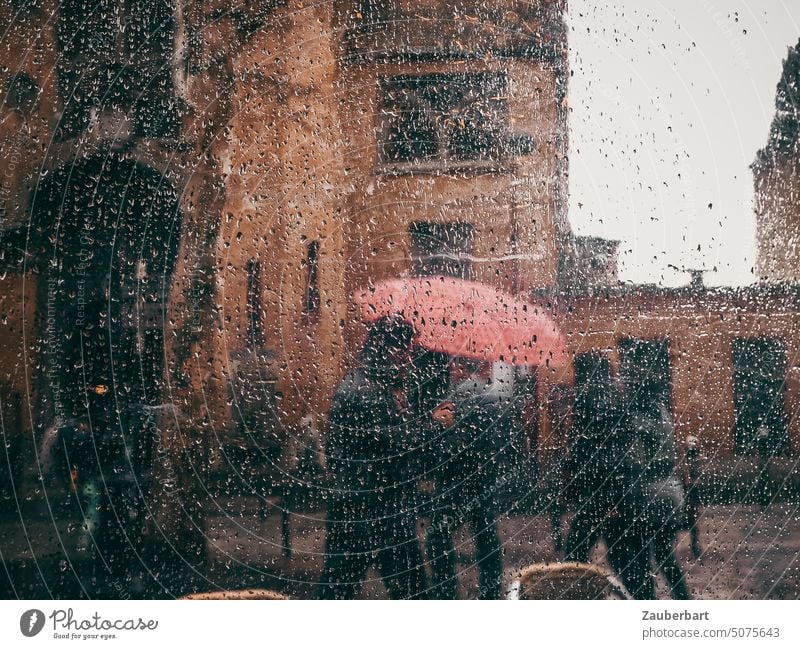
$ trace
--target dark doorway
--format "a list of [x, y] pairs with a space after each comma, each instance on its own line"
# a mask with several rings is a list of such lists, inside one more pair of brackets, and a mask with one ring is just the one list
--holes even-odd
[[626, 338], [619, 341], [620, 371], [620, 376], [629, 393], [646, 386], [648, 392], [658, 398], [671, 409], [672, 401], [672, 391], [671, 372], [669, 352], [669, 342], [665, 339], [650, 339]]
[[758, 430], [763, 424], [768, 434], [767, 445], [771, 454], [780, 453], [786, 449], [787, 439], [787, 424], [784, 403], [784, 384], [786, 373], [786, 347], [783, 340], [760, 338], [752, 339], [740, 338], [734, 340], [732, 348], [734, 375], [735, 431], [735, 449], [737, 453], [756, 453]]

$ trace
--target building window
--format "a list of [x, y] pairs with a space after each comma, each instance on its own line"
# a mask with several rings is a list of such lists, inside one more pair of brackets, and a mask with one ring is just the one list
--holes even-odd
[[305, 303], [304, 312], [307, 318], [315, 318], [319, 315], [320, 307], [319, 274], [319, 270], [318, 266], [320, 245], [318, 241], [311, 241], [307, 247], [307, 254], [305, 263], [306, 273], [306, 280]]
[[133, 123], [133, 135], [149, 138], [177, 138], [185, 108], [175, 95], [172, 78], [175, 46], [175, 3], [171, 0], [126, 0], [119, 2], [111, 0], [63, 0], [58, 6], [56, 32], [59, 55], [56, 68], [59, 94], [64, 105], [57, 136], [64, 139], [76, 136], [93, 122], [92, 113], [120, 113]]
[[247, 343], [249, 348], [257, 349], [263, 347], [264, 341], [262, 324], [261, 275], [261, 263], [256, 260], [249, 260], [246, 267], [247, 281], [246, 308], [247, 324]]
[[786, 372], [786, 347], [783, 340], [760, 338], [752, 339], [740, 338], [733, 341], [732, 349], [734, 377], [735, 435], [735, 449], [737, 453], [756, 453], [758, 449], [760, 430], [767, 436], [765, 442], [770, 453], [779, 453], [785, 450], [787, 442], [787, 425], [784, 401], [784, 388]]
[[447, 276], [467, 279], [471, 277], [471, 261], [474, 233], [472, 224], [463, 222], [440, 223], [419, 221], [411, 224], [409, 230], [411, 244], [412, 270], [416, 276]]
[[500, 73], [459, 74], [434, 74], [422, 76], [405, 75], [383, 79], [381, 83], [382, 101], [381, 119], [379, 131], [381, 165], [387, 170], [430, 169], [471, 166], [490, 167], [504, 161], [508, 116], [507, 103], [507, 80], [505, 75]]

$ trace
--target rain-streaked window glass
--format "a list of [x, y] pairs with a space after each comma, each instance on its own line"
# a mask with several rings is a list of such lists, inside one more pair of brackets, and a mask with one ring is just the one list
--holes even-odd
[[[236, 0], [0, 0], [0, 597], [42, 599], [798, 599], [800, 584], [800, 5], [779, 0], [676, 3], [570, 0]], [[20, 628], [32, 634], [37, 620], [23, 617]]]

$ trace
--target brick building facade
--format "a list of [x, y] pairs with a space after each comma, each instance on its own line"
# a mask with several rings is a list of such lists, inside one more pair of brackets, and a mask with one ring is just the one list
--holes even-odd
[[[615, 244], [572, 236], [567, 218], [567, 34], [562, 0], [449, 3], [438, 0], [340, 0], [309, 5], [293, 0], [248, 3], [151, 0], [89, 11], [82, 2], [8, 2], [2, 21], [0, 143], [3, 253], [0, 283], [3, 346], [0, 356], [4, 417], [19, 426], [15, 444], [32, 447], [59, 409], [57, 392], [77, 378], [60, 345], [82, 313], [82, 291], [119, 291], [119, 305], [107, 314], [124, 334], [107, 344], [123, 349], [121, 395], [143, 390], [150, 402], [177, 404], [183, 417], [164, 416], [164, 445], [190, 476], [220, 462], [221, 447], [245, 443], [259, 430], [280, 446], [295, 425], [309, 413], [323, 426], [331, 392], [351, 361], [362, 331], [348, 304], [355, 288], [395, 274], [442, 272], [471, 277], [551, 304], [574, 351], [600, 347], [615, 354], [628, 338], [667, 340], [667, 349], [678, 434], [699, 433], [707, 447], [724, 453], [745, 450], [741, 394], [750, 384], [744, 368], [758, 352], [774, 359], [769, 381], [783, 367], [781, 447], [796, 451], [800, 442], [796, 413], [797, 299], [793, 288], [754, 287], [739, 291], [623, 289], [615, 285]], [[111, 285], [69, 279], [81, 262], [82, 226], [98, 233], [121, 225], [129, 235], [123, 247], [104, 237]], [[547, 406], [554, 387], [570, 384], [569, 369], [538, 377], [540, 441], [554, 434], [556, 418]], [[107, 183], [109, 168], [127, 174], [133, 194]], [[756, 168], [760, 206], [776, 195]], [[787, 170], [799, 159], [793, 149], [781, 162]], [[760, 242], [773, 237], [761, 228]]]

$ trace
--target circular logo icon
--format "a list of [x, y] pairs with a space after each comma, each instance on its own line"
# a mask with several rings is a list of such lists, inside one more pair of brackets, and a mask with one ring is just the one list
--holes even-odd
[[20, 629], [23, 635], [27, 637], [32, 637], [37, 635], [43, 629], [45, 622], [45, 615], [41, 610], [35, 609], [30, 609], [22, 614], [20, 621]]

